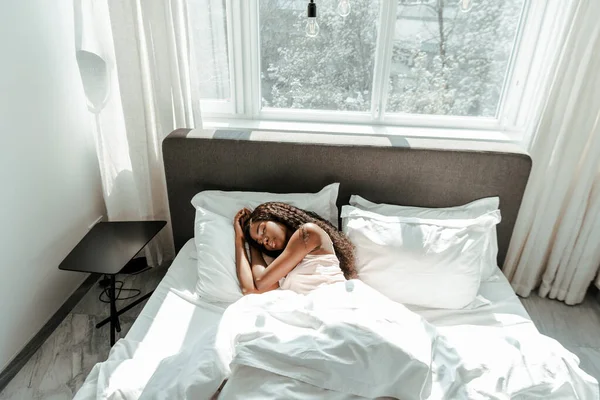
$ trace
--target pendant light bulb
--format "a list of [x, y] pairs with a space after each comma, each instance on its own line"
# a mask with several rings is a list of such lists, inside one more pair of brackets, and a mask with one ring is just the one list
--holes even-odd
[[316, 18], [308, 18], [307, 24], [306, 27], [306, 32], [307, 36], [312, 37], [316, 37], [318, 34], [320, 29], [318, 24], [316, 20]]
[[351, 9], [350, 0], [340, 0], [337, 7], [337, 11], [339, 15], [343, 17], [347, 17], [350, 13]]
[[460, 0], [458, 1], [459, 9], [463, 12], [470, 12], [473, 7], [473, 0]]
[[319, 26], [317, 22], [317, 8], [314, 0], [310, 0], [307, 10], [307, 22], [305, 31], [307, 36], [312, 37], [316, 37], [319, 32]]

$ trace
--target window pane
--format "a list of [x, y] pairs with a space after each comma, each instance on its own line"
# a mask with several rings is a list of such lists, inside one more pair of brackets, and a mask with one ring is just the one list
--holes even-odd
[[496, 116], [522, 12], [524, 0], [473, 0], [472, 10], [465, 12], [459, 10], [459, 0], [432, 0], [426, 1], [399, 0], [393, 47], [387, 112], [465, 116], [492, 117]]
[[305, 32], [307, 0], [259, 0], [261, 83], [262, 105], [266, 107], [329, 110], [369, 111], [371, 106], [371, 95], [379, 9], [379, 1], [351, 1], [351, 14], [344, 18], [337, 13], [338, 0], [321, 0], [317, 2], [318, 12], [317, 19], [321, 30], [316, 38], [308, 37]]
[[199, 73], [194, 75], [198, 82], [201, 99], [230, 99], [230, 78], [227, 33], [226, 0], [188, 0], [188, 10], [190, 25], [191, 39], [195, 68]]

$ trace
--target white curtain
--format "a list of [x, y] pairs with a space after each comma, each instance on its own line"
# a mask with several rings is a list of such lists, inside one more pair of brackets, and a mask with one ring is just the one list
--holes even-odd
[[597, 274], [600, 264], [600, 26], [598, 22], [600, 3], [596, 0], [581, 0], [578, 5], [553, 83], [530, 149], [533, 168], [503, 270], [518, 295], [527, 296], [539, 286], [539, 296], [561, 300], [570, 305], [582, 302], [587, 290]]
[[[169, 220], [169, 216], [161, 149], [162, 139], [173, 130], [181, 127], [192, 128], [201, 124], [198, 93], [190, 82], [190, 62], [185, 4], [177, 0], [145, 1], [138, 0], [74, 0], [77, 57], [90, 110], [95, 117], [97, 148], [108, 220]], [[145, 248], [149, 265], [156, 265], [175, 256], [169, 225]]]

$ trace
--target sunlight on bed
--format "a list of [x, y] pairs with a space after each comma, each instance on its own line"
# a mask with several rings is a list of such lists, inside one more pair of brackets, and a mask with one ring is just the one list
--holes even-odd
[[[164, 300], [150, 324], [144, 339], [144, 343], [152, 344], [154, 346], [153, 350], [157, 357], [163, 358], [175, 354], [181, 350], [187, 335], [188, 329], [196, 308], [196, 306], [182, 307], [182, 299], [172, 292], [168, 292]], [[138, 318], [149, 318], [143, 312]]]

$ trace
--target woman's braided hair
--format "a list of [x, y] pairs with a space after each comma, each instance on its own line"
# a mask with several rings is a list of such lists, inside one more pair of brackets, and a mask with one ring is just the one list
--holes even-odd
[[258, 249], [262, 252], [272, 257], [277, 257], [282, 251], [269, 251], [252, 239], [250, 232], [250, 224], [254, 222], [265, 221], [273, 221], [278, 222], [284, 225], [293, 232], [297, 230], [303, 225], [307, 223], [314, 223], [324, 230], [332, 240], [335, 252], [337, 257], [340, 262], [340, 268], [347, 280], [356, 277], [354, 253], [354, 247], [347, 237], [329, 222], [314, 212], [308, 211], [280, 202], [267, 202], [256, 207], [249, 217], [243, 224], [243, 228], [246, 240], [252, 246]]

